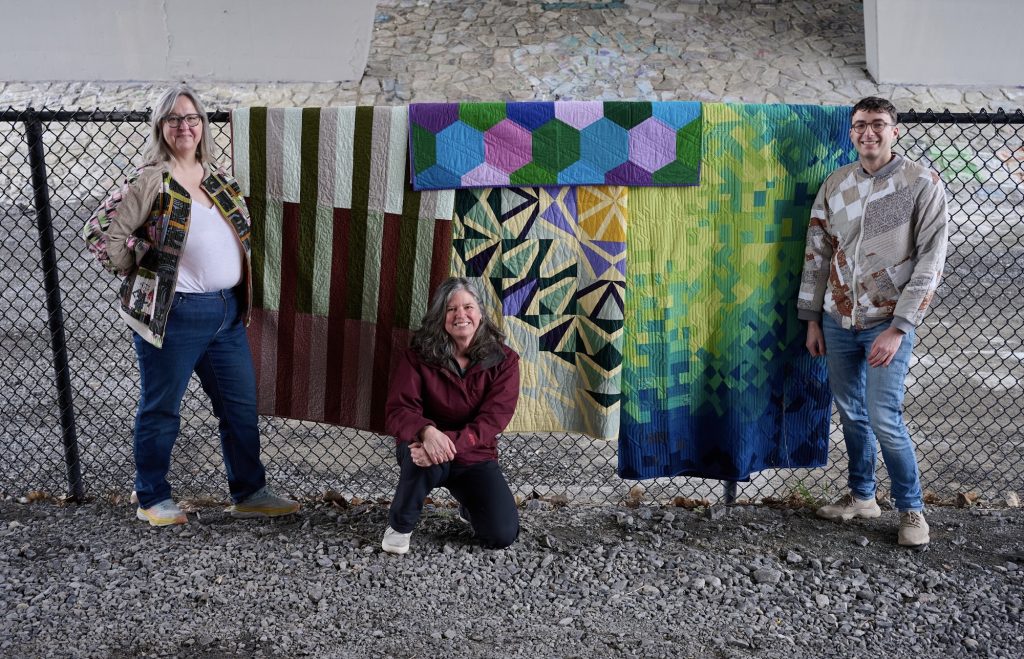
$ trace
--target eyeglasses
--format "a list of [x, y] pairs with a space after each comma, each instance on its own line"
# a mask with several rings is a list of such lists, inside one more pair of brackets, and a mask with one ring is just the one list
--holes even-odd
[[164, 117], [162, 121], [172, 128], [178, 128], [183, 120], [190, 127], [197, 127], [201, 122], [201, 115], [197, 114], [188, 114], [183, 116], [173, 115], [168, 115]]
[[873, 132], [878, 133], [882, 132], [887, 127], [893, 126], [896, 124], [891, 124], [880, 120], [877, 120], [870, 123], [864, 122], [855, 122], [851, 127], [854, 132], [862, 135], [869, 126]]

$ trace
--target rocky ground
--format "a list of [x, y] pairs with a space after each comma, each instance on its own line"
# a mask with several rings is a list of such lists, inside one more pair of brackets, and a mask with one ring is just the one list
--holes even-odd
[[429, 510], [414, 535], [411, 552], [402, 558], [382, 553], [379, 546], [387, 509], [379, 503], [310, 503], [292, 519], [232, 521], [217, 507], [200, 507], [183, 528], [155, 529], [135, 520], [132, 507], [104, 502], [64, 506], [48, 502], [21, 504], [8, 498], [0, 502], [0, 654], [9, 657], [295, 657], [812, 657], [835, 656], [924, 657], [972, 656], [1019, 657], [1024, 639], [1024, 515], [1020, 510], [930, 509], [933, 541], [926, 550], [909, 550], [895, 545], [896, 512], [887, 511], [881, 519], [840, 524], [818, 520], [810, 509], [744, 506], [688, 509], [650, 506], [553, 509], [547, 501], [533, 500], [523, 504], [521, 539], [507, 550], [485, 551], [473, 545], [468, 530], [447, 507]]

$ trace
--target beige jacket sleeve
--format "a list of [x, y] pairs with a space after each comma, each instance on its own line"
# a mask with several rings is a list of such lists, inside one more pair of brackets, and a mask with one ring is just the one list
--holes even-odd
[[132, 271], [151, 245], [150, 241], [135, 233], [144, 223], [148, 216], [162, 180], [162, 172], [157, 168], [148, 167], [141, 170], [137, 175], [130, 177], [104, 200], [85, 224], [83, 235], [89, 249], [105, 269], [119, 275], [124, 275]]

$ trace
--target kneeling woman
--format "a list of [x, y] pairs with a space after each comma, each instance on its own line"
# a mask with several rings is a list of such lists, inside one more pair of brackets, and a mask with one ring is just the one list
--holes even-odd
[[461, 506], [461, 514], [472, 525], [476, 539], [485, 547], [504, 548], [515, 542], [520, 528], [516, 504], [497, 460], [497, 435], [505, 429], [514, 414], [519, 394], [519, 355], [503, 344], [504, 336], [482, 310], [480, 294], [472, 283], [462, 278], [449, 278], [439, 287], [407, 353], [400, 359], [392, 379], [386, 410], [386, 430], [397, 439], [396, 455], [401, 470], [382, 544], [383, 551], [402, 555], [408, 551], [410, 538], [429, 492], [436, 487], [446, 487]]

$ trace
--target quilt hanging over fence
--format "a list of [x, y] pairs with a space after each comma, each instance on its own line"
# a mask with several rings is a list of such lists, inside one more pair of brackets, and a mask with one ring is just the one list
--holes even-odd
[[[848, 108], [704, 104], [691, 121], [677, 124], [676, 144], [699, 145], [685, 170], [702, 178], [691, 187], [657, 187], [657, 181], [633, 177], [630, 186], [569, 186], [565, 170], [585, 171], [559, 151], [558, 140], [529, 136], [529, 153], [499, 141], [481, 142], [485, 160], [492, 146], [495, 167], [438, 175], [442, 159], [460, 150], [441, 145], [468, 125], [483, 136], [491, 127], [518, 131], [531, 112], [570, 119], [552, 103], [413, 106], [444, 114], [449, 119], [411, 117], [407, 108], [249, 109], [233, 113], [234, 164], [253, 215], [254, 321], [249, 331], [257, 368], [260, 413], [381, 431], [390, 366], [421, 318], [433, 289], [449, 272], [475, 277], [515, 348], [523, 355], [523, 396], [510, 430], [579, 432], [619, 440], [619, 475], [632, 479], [686, 475], [743, 481], [759, 469], [825, 464], [831, 403], [822, 362], [808, 357], [794, 303], [803, 257], [803, 239], [813, 195], [829, 171], [856, 158], [847, 134]], [[406, 176], [432, 172], [435, 184], [468, 190], [414, 193]], [[576, 104], [579, 112], [608, 112], [608, 103]], [[412, 132], [433, 127], [436, 137], [419, 144]], [[674, 171], [683, 171], [677, 147]]]
[[768, 468], [824, 466], [826, 460], [831, 400], [823, 360], [812, 360], [804, 348], [804, 324], [796, 319], [795, 299], [803, 262], [805, 229], [816, 190], [830, 171], [856, 158], [848, 136], [849, 109], [841, 107], [705, 104], [701, 184], [691, 188], [630, 188], [628, 260], [622, 388], [623, 400], [619, 445], [619, 476], [632, 479], [684, 475], [746, 481], [751, 472]]
[[259, 413], [381, 431], [389, 376], [397, 352], [408, 345], [412, 328], [419, 325], [433, 289], [449, 274], [454, 192], [413, 192], [407, 182], [408, 109], [400, 106], [285, 109], [247, 108], [232, 114], [233, 163], [253, 218], [252, 238], [254, 307], [249, 333], [257, 373]]
[[410, 167], [415, 190], [487, 187], [507, 187], [585, 185], [625, 185], [666, 186], [695, 185], [699, 181], [701, 146], [701, 106], [700, 102], [590, 101], [560, 101], [552, 102], [458, 103], [411, 104], [410, 109]]
[[627, 189], [621, 186], [594, 187], [547, 187], [459, 190], [456, 195], [453, 237], [453, 272], [475, 280], [487, 300], [490, 313], [500, 323], [511, 347], [521, 354], [521, 397], [509, 431], [560, 431], [584, 433], [599, 438], [614, 439], [618, 436], [623, 313], [626, 267]]

